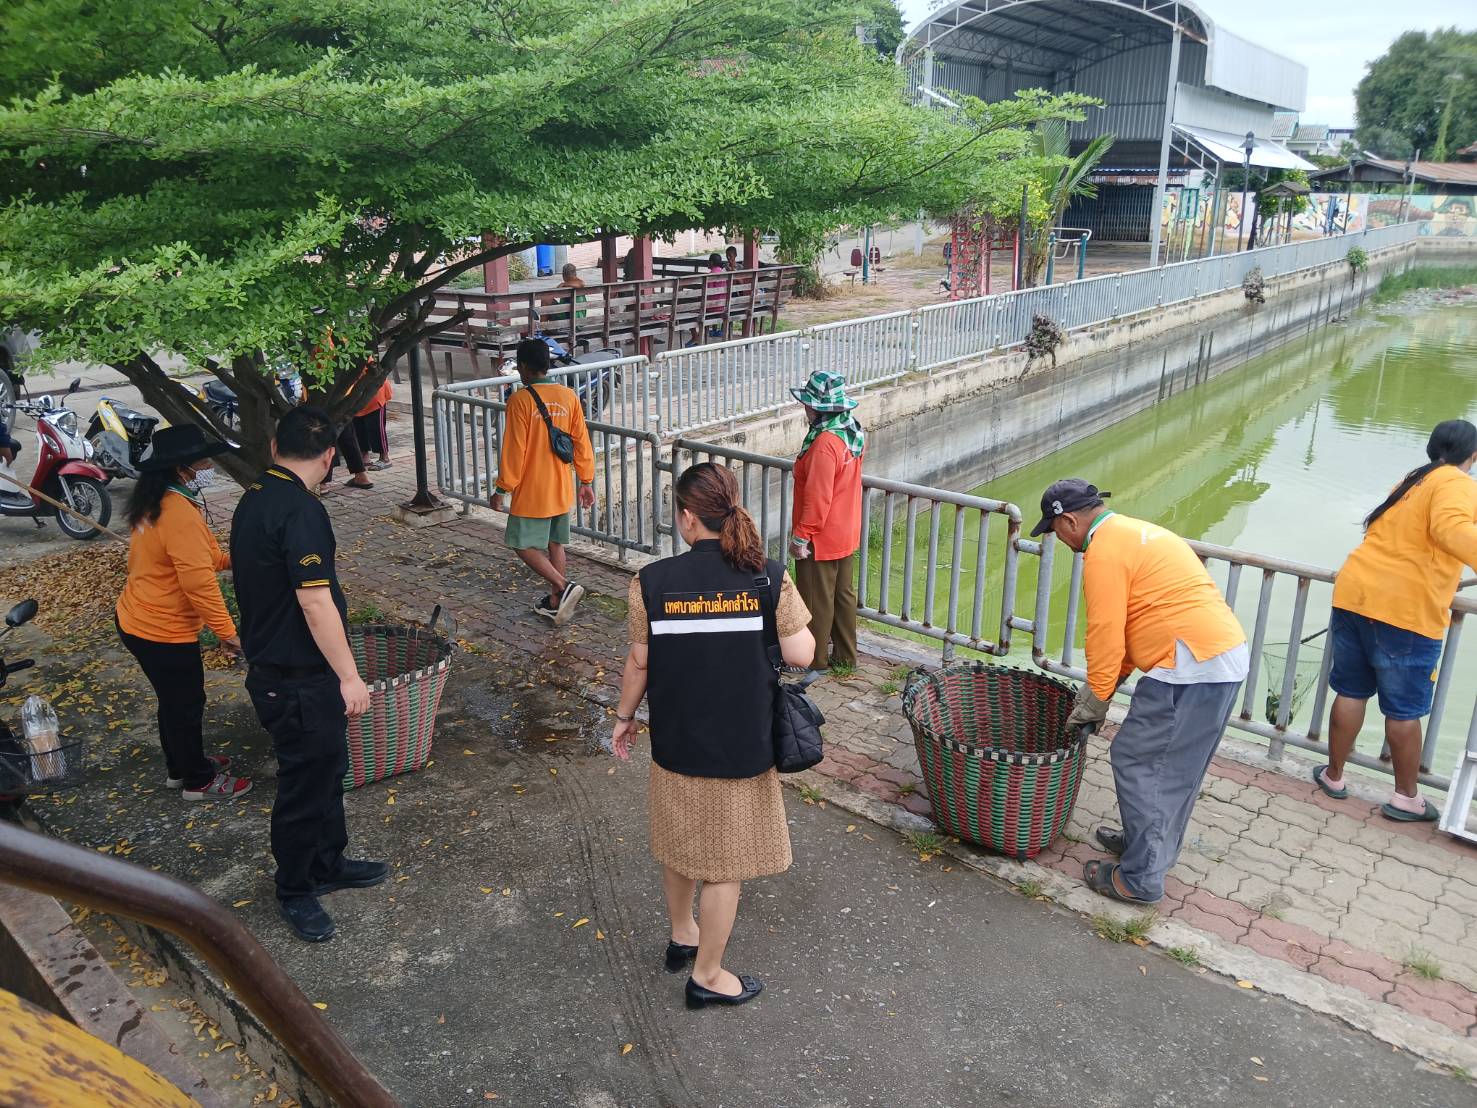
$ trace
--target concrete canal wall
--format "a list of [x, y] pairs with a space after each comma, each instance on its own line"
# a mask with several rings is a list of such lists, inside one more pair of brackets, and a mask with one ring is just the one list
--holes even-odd
[[[1071, 332], [1052, 365], [1049, 360], [1030, 363], [1023, 351], [986, 357], [928, 375], [920, 373], [860, 394], [858, 416], [869, 430], [868, 471], [881, 477], [951, 488], [970, 488], [1093, 434], [1164, 399], [1238, 367], [1250, 359], [1350, 315], [1372, 295], [1385, 275], [1418, 264], [1468, 264], [1477, 262], [1477, 242], [1420, 239], [1372, 254], [1368, 268], [1356, 276], [1343, 260], [1266, 282], [1264, 304], [1251, 303], [1239, 288]], [[692, 437], [780, 456], [793, 454], [805, 432], [798, 409], [719, 432], [698, 433]]]

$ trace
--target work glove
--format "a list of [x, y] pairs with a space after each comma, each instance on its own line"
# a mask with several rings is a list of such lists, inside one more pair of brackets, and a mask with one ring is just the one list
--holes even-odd
[[792, 537], [789, 549], [791, 557], [798, 561], [803, 560], [811, 556], [811, 546], [809, 540]]
[[1074, 728], [1086, 725], [1097, 725], [1105, 720], [1109, 707], [1109, 702], [1096, 696], [1087, 684], [1083, 684], [1079, 689], [1075, 703], [1067, 721], [1068, 728]]

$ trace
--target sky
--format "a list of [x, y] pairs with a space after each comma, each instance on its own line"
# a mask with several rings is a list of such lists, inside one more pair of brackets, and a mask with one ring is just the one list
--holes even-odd
[[[1213, 21], [1243, 37], [1301, 62], [1309, 70], [1308, 99], [1301, 121], [1349, 127], [1355, 123], [1354, 88], [1365, 72], [1367, 64], [1381, 55], [1393, 40], [1406, 30], [1429, 30], [1452, 25], [1477, 26], [1477, 17], [1461, 18], [1462, 11], [1472, 12], [1461, 0], [1347, 0], [1332, 5], [1291, 5], [1285, 0], [1199, 0], [1199, 5]], [[908, 27], [919, 20], [931, 7], [930, 0], [899, 0]]]

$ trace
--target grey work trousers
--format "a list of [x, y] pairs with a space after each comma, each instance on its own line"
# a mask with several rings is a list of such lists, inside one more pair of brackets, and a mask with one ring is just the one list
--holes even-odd
[[1121, 863], [1122, 882], [1135, 897], [1157, 902], [1164, 894], [1164, 877], [1177, 860], [1198, 792], [1228, 720], [1241, 682], [1176, 685], [1145, 677], [1138, 681], [1127, 716], [1111, 743], [1110, 754], [1125, 842]]

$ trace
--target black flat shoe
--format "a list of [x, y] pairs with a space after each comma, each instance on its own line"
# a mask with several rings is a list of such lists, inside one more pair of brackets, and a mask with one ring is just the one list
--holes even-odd
[[1121, 856], [1126, 848], [1123, 831], [1112, 828], [1098, 828], [1095, 832], [1096, 839], [1103, 848], [1114, 855]]
[[688, 1009], [698, 1009], [711, 1005], [727, 1005], [732, 1006], [747, 1003], [762, 992], [764, 985], [761, 980], [747, 975], [737, 975], [743, 989], [737, 996], [719, 993], [700, 986], [690, 976], [686, 984], [685, 993], [685, 1004]]
[[296, 896], [279, 901], [280, 913], [296, 935], [304, 941], [318, 943], [331, 939], [336, 934], [336, 926], [315, 898], [310, 896]]
[[367, 888], [380, 884], [386, 879], [388, 872], [388, 864], [382, 861], [377, 861], [343, 858], [337, 875], [329, 880], [316, 885], [316, 895], [321, 895], [348, 888]]
[[672, 973], [678, 972], [685, 968], [686, 964], [694, 958], [698, 950], [698, 946], [681, 944], [674, 941], [669, 941], [665, 954], [665, 968], [667, 972]]

